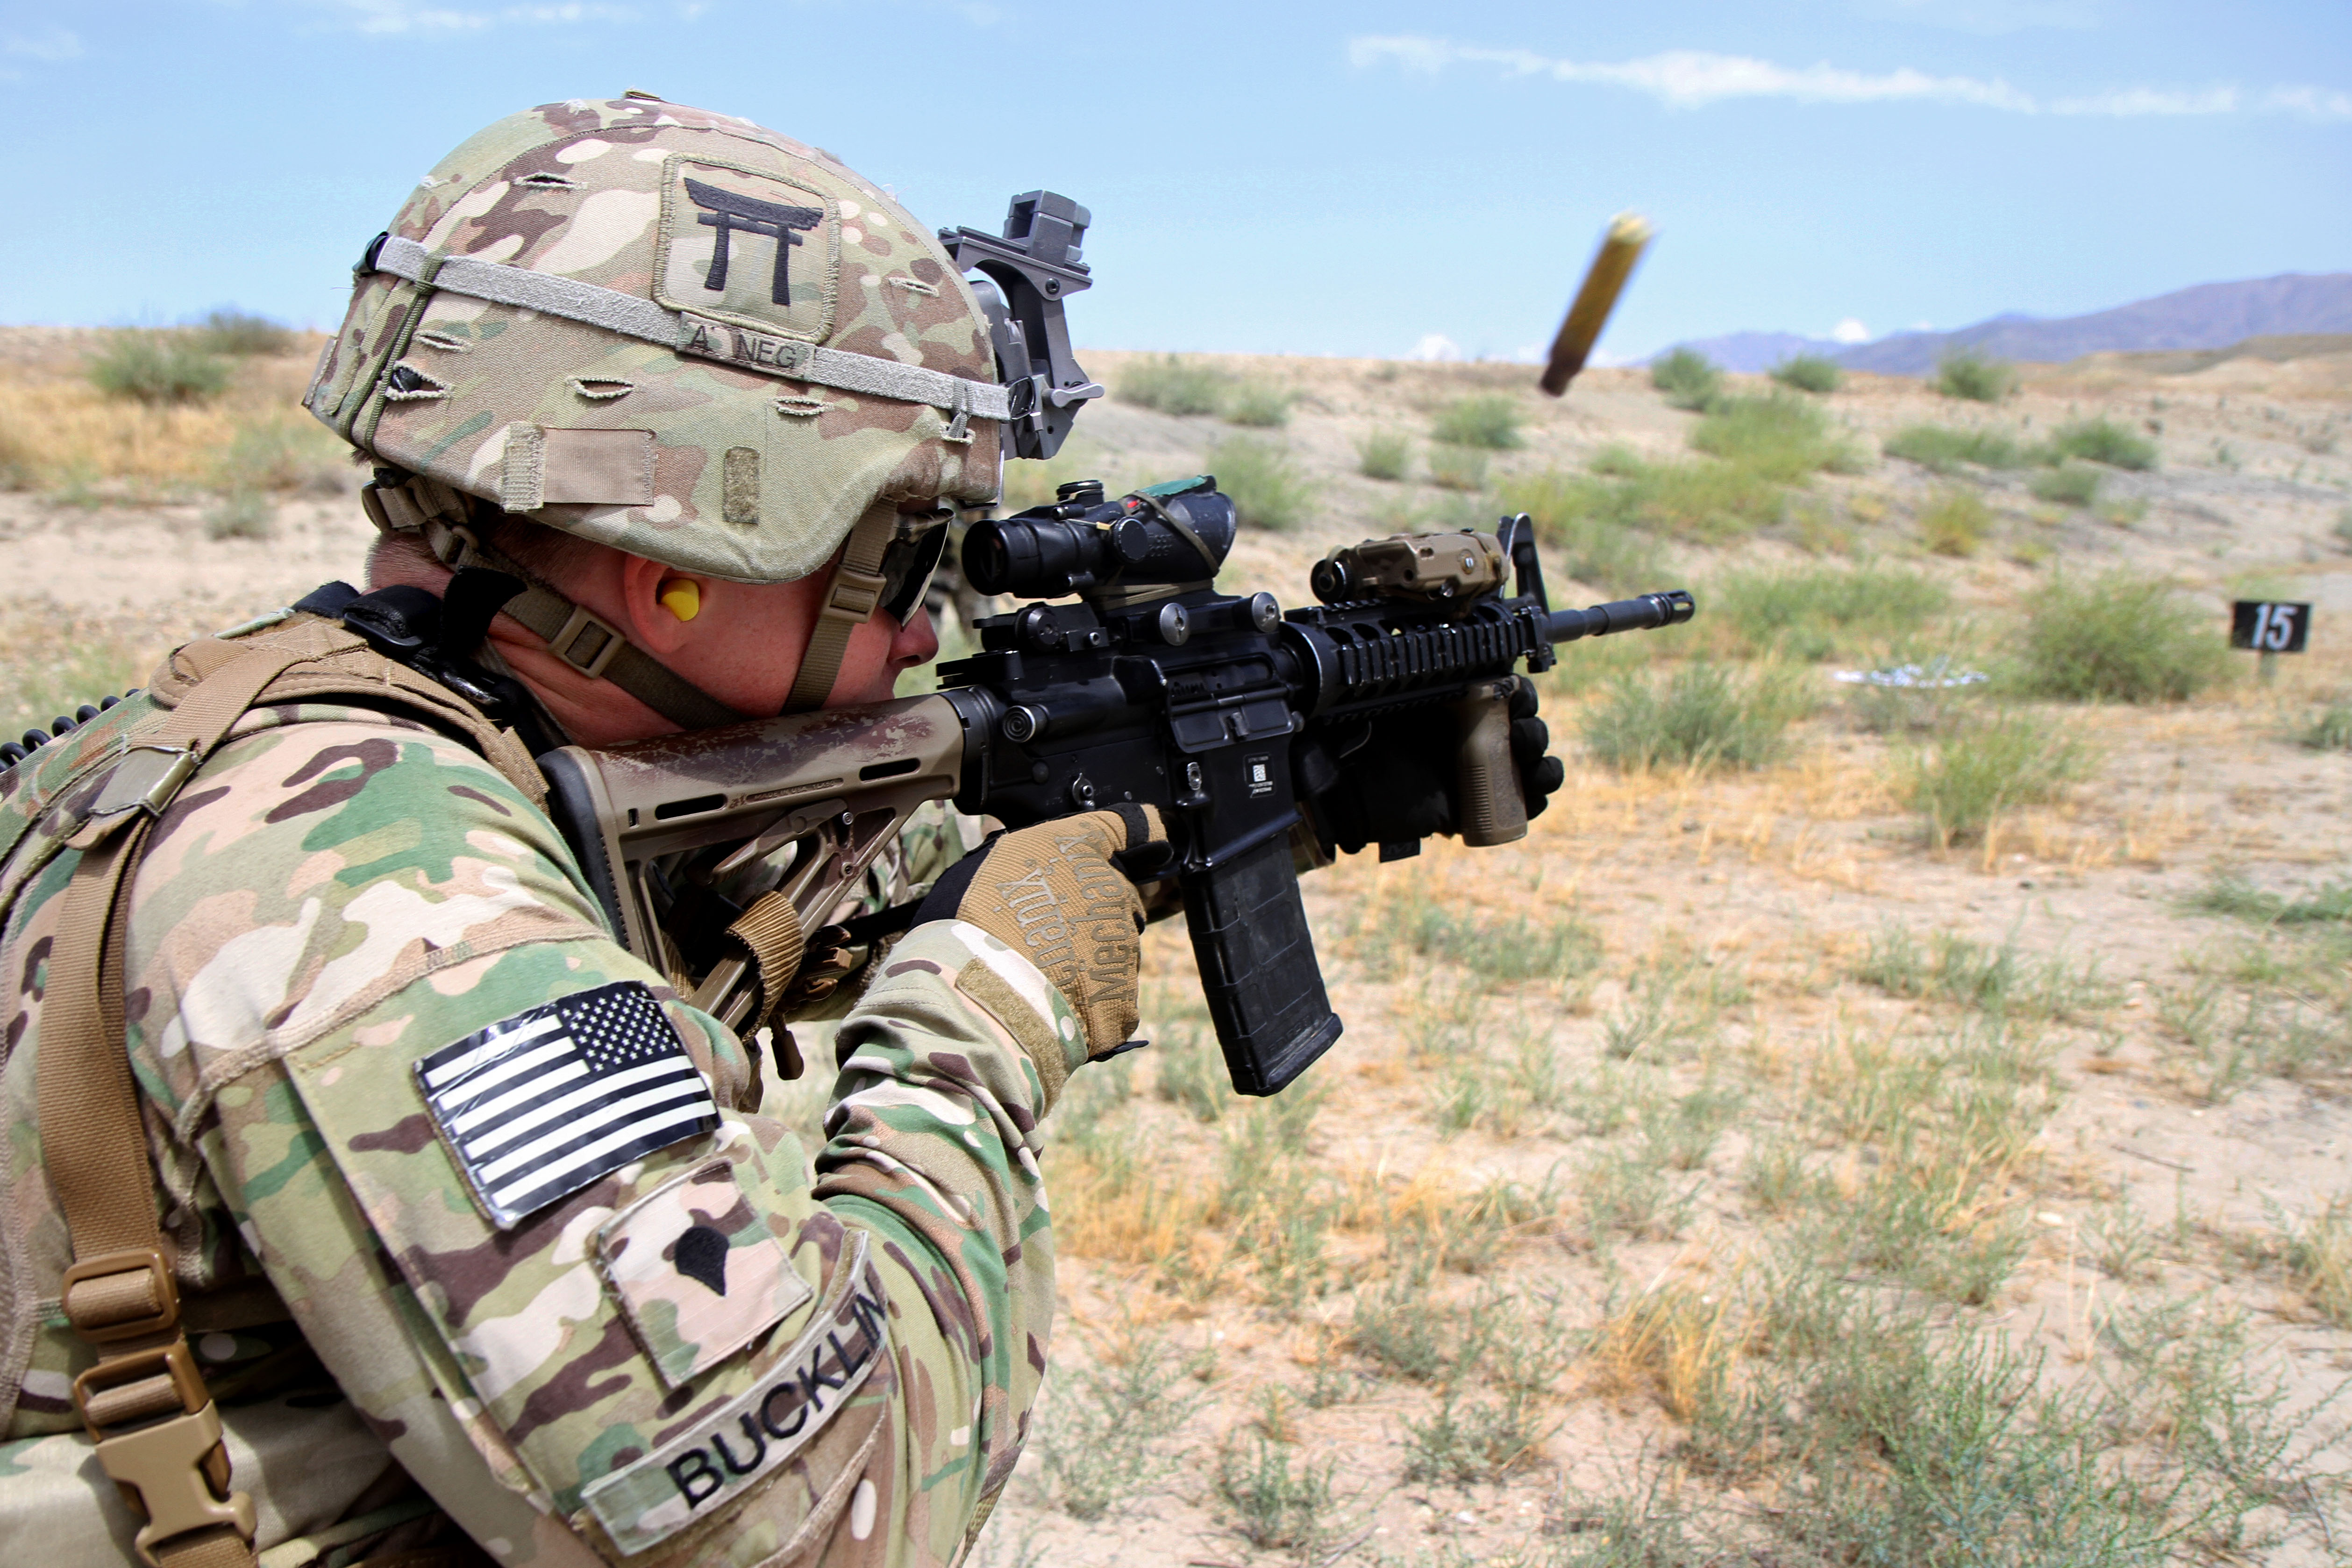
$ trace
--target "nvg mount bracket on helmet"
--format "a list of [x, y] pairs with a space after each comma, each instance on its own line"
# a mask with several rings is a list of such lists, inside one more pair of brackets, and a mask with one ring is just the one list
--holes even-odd
[[1106, 390], [1085, 375], [1071, 349], [1063, 302], [1068, 295], [1091, 287], [1090, 270], [1078, 258], [1091, 213], [1064, 195], [1040, 189], [1013, 197], [1001, 237], [963, 226], [940, 229], [939, 238], [959, 269], [983, 275], [971, 285], [990, 324], [1000, 379], [1010, 394], [1008, 457], [1037, 460], [1054, 457], [1068, 434], [1079, 408]]

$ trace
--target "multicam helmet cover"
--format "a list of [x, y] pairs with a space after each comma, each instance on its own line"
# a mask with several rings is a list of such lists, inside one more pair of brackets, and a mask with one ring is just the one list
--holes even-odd
[[547, 525], [688, 571], [744, 582], [789, 581], [818, 571], [877, 500], [980, 505], [998, 494], [1003, 401], [987, 326], [971, 289], [932, 236], [887, 197], [823, 152], [726, 115], [637, 98], [550, 104], [498, 122], [467, 141], [427, 175], [362, 265], [345, 321], [323, 355], [305, 402], [314, 415], [382, 463], [434, 479]]

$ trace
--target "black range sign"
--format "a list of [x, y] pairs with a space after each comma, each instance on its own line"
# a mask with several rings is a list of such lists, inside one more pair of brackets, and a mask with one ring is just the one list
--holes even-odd
[[2233, 648], [2254, 650], [2266, 654], [2305, 652], [2313, 606], [2308, 603], [2254, 601], [2234, 601], [2231, 644]]

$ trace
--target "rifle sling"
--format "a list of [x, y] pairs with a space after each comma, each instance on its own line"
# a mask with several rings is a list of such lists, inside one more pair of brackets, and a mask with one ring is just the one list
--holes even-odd
[[[129, 903], [121, 896], [142, 856], [161, 803], [89, 822], [74, 841], [81, 855], [64, 897], [37, 1047], [37, 1108], [44, 1163], [68, 1227], [75, 1261], [66, 1273], [61, 1306], [74, 1331], [96, 1348], [100, 1361], [75, 1380], [74, 1397], [102, 1467], [142, 1521], [135, 1546], [149, 1568], [250, 1568], [256, 1516], [249, 1496], [233, 1491], [220, 1421], [182, 1332], [172, 1249], [159, 1224], [146, 1129], [126, 1047], [121, 1004]], [[146, 740], [200, 763], [277, 677], [312, 653], [257, 646], [200, 682]]]

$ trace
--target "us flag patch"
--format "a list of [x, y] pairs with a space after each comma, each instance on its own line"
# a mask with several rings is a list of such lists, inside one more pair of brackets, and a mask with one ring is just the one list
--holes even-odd
[[495, 1226], [501, 1230], [648, 1153], [716, 1128], [719, 1114], [707, 1085], [647, 985], [631, 979], [577, 994], [518, 1015], [418, 1060], [413, 1068], [438, 1131]]

